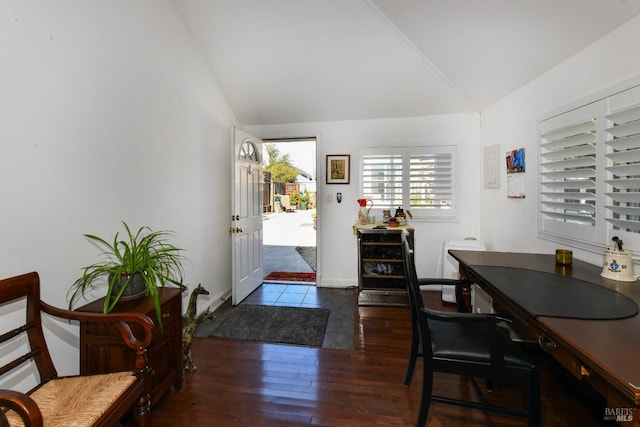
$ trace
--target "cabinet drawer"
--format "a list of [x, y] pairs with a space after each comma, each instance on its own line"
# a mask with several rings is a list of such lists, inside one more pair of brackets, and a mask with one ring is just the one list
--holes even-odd
[[[180, 298], [172, 298], [161, 305], [161, 316], [164, 329], [165, 328], [170, 327], [176, 322], [181, 321], [181, 315], [182, 317], [181, 309], [182, 303]], [[151, 319], [156, 319], [155, 312], [148, 314]]]
[[581, 360], [576, 357], [563, 347], [547, 337], [544, 333], [539, 333], [539, 340], [540, 346], [566, 369], [571, 375], [597, 392], [606, 400], [608, 408], [624, 408], [636, 406], [637, 402], [633, 395], [626, 395], [624, 391], [614, 387], [612, 383], [587, 365], [583, 364]]
[[565, 348], [563, 346], [559, 345], [552, 339], [542, 332], [537, 333], [539, 346], [557, 361], [573, 376], [578, 380], [582, 380], [582, 362]]

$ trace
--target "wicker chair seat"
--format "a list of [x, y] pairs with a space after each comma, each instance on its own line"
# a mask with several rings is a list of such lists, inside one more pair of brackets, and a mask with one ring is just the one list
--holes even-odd
[[[29, 395], [36, 403], [42, 414], [44, 427], [77, 427], [92, 426], [137, 379], [132, 372], [120, 372], [106, 374], [87, 376], [66, 377], [49, 381]], [[10, 427], [25, 427], [19, 415], [10, 409], [6, 414]]]

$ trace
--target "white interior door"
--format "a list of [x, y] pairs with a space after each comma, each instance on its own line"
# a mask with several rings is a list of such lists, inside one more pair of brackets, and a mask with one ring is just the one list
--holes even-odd
[[232, 130], [233, 154], [232, 198], [231, 225], [229, 229], [232, 239], [232, 304], [237, 305], [262, 283], [263, 275], [263, 261], [262, 242], [263, 238], [262, 219], [262, 187], [263, 175], [262, 152], [262, 141], [234, 127]]

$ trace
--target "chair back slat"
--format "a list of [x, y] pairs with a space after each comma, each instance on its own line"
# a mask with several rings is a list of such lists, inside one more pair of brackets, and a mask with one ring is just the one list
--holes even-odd
[[25, 332], [29, 329], [35, 327], [34, 323], [33, 322], [29, 322], [19, 327], [12, 330], [1, 335], [0, 336], [0, 343], [3, 343]]
[[14, 359], [10, 362], [0, 367], [0, 376], [5, 374], [5, 373], [9, 372], [17, 367], [30, 360], [35, 358], [39, 350], [30, 351], [17, 358]]
[[0, 306], [15, 302], [23, 302], [24, 323], [9, 331], [4, 331], [0, 337], [0, 344], [13, 340], [19, 343], [19, 337], [24, 334], [28, 344], [17, 344], [21, 346], [27, 345], [28, 349], [22, 355], [0, 366], [0, 375], [3, 375], [33, 360], [37, 368], [40, 376], [40, 382], [45, 382], [58, 376], [45, 341], [41, 320], [40, 285], [38, 274], [34, 272], [10, 278], [0, 280]]

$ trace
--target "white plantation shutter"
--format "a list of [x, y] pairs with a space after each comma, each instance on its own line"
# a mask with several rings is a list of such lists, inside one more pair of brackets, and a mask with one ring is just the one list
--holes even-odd
[[425, 146], [417, 147], [374, 148], [363, 150], [362, 157], [362, 196], [373, 200], [375, 209], [394, 209], [398, 207], [410, 209], [415, 218], [455, 218], [455, 146]]
[[593, 234], [596, 221], [596, 119], [590, 118], [589, 120], [572, 123], [547, 131], [541, 135], [541, 181], [540, 206], [543, 224], [547, 230], [554, 230], [568, 237], [581, 238], [585, 233]]
[[611, 125], [606, 131], [609, 137], [606, 142], [609, 148], [606, 155], [608, 176], [606, 181], [608, 188], [606, 193], [609, 202], [606, 206], [607, 215], [606, 220], [613, 225], [614, 230], [640, 234], [640, 104], [606, 115]]
[[403, 198], [403, 156], [399, 154], [372, 153], [363, 155], [362, 166], [362, 175], [363, 197], [373, 199], [374, 206], [390, 208], [396, 206], [402, 206]]
[[447, 210], [453, 208], [453, 185], [454, 181], [453, 170], [453, 154], [450, 152], [435, 152], [440, 150], [435, 150], [433, 152], [424, 154], [414, 154], [410, 155], [410, 208], [415, 209], [421, 208]]

